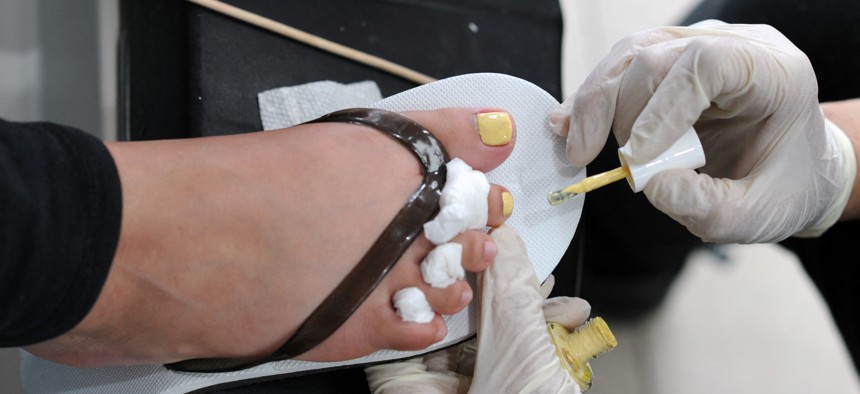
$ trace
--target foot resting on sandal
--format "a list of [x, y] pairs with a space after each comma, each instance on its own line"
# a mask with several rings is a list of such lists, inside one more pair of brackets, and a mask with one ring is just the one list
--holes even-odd
[[[197, 139], [107, 143], [122, 177], [123, 218], [120, 242], [107, 282], [93, 309], [80, 324], [64, 336], [26, 348], [32, 353], [53, 361], [81, 366], [163, 363], [207, 357], [238, 358], [264, 356], [279, 348], [362, 257], [422, 180], [421, 167], [412, 153], [380, 132], [365, 126], [336, 123], [313, 123], [276, 131]], [[434, 288], [422, 281], [420, 263], [434, 246], [422, 236], [413, 243], [373, 293], [331, 337], [297, 358], [312, 361], [333, 361], [357, 358], [381, 349], [420, 350], [444, 338], [447, 331], [440, 314], [453, 314], [463, 309], [474, 295], [463, 279], [445, 288]], [[478, 130], [478, 114], [499, 111], [495, 109], [448, 109], [405, 113], [431, 131], [453, 157], [459, 157], [475, 169], [486, 172], [501, 164], [511, 153], [515, 137], [495, 139], [496, 133]], [[486, 268], [495, 255], [494, 241], [481, 230], [469, 230], [452, 239], [463, 246], [462, 266], [475, 273]], [[391, 299], [400, 288], [417, 287], [425, 294], [436, 315], [429, 323], [404, 322], [396, 315]], [[487, 224], [494, 227], [506, 221], [504, 187], [493, 184], [489, 193]]]

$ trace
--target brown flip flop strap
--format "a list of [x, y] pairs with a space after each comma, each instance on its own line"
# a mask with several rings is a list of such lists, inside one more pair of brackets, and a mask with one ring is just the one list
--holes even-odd
[[187, 360], [164, 365], [168, 369], [186, 372], [229, 372], [253, 367], [264, 363], [289, 359], [305, 353], [326, 339], [342, 325], [380, 283], [407, 249], [421, 233], [424, 225], [437, 213], [440, 195], [446, 180], [446, 164], [449, 160], [446, 150], [431, 133], [418, 123], [402, 115], [383, 110], [358, 108], [334, 112], [307, 123], [336, 122], [369, 126], [390, 136], [410, 149], [422, 163], [424, 178], [421, 184], [359, 262], [318, 307], [309, 316], [286, 343], [269, 356], [260, 358], [204, 358]]

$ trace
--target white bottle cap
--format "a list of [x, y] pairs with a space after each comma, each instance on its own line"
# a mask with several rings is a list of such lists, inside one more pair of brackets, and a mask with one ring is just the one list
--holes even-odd
[[639, 165], [628, 165], [625, 154], [622, 151], [623, 147], [618, 150], [620, 162], [627, 170], [628, 174], [626, 178], [630, 186], [634, 192], [640, 192], [645, 186], [654, 174], [669, 169], [696, 169], [705, 165], [705, 156], [701, 143], [695, 130], [690, 128], [666, 151], [661, 154], [655, 159], [645, 164]]

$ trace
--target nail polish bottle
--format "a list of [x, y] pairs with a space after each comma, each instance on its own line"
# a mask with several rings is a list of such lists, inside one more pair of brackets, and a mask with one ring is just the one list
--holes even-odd
[[617, 341], [604, 320], [600, 316], [587, 320], [583, 325], [571, 332], [562, 325], [554, 322], [548, 322], [547, 326], [557, 355], [565, 368], [571, 376], [578, 384], [582, 393], [591, 388], [593, 373], [588, 361], [596, 358], [601, 354], [614, 349], [617, 345]]

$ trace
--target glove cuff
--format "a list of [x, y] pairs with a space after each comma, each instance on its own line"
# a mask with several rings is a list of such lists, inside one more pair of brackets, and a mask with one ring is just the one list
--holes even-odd
[[811, 238], [820, 236], [836, 223], [841, 216], [846, 206], [851, 194], [857, 171], [857, 162], [852, 143], [846, 134], [835, 124], [830, 121], [825, 117], [824, 120], [825, 127], [824, 128], [831, 146], [833, 155], [841, 158], [841, 168], [837, 170], [842, 173], [841, 181], [838, 185], [838, 189], [833, 202], [818, 222], [814, 225], [806, 229], [795, 234], [794, 237], [807, 238]]

